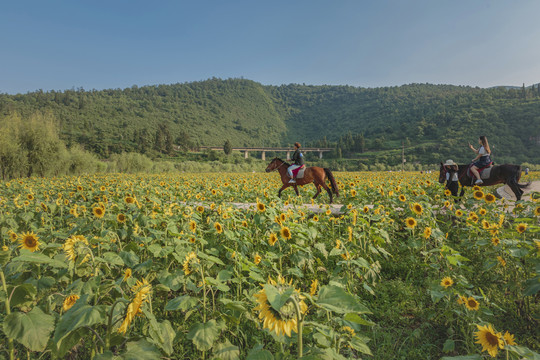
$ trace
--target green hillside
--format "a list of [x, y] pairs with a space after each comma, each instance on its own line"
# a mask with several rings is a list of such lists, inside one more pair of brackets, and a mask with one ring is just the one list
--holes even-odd
[[433, 163], [449, 157], [459, 161], [469, 161], [474, 155], [467, 147], [468, 140], [476, 146], [478, 135], [487, 135], [497, 162], [525, 162], [540, 163], [540, 88], [507, 89], [502, 87], [486, 89], [446, 85], [414, 84], [397, 87], [361, 88], [346, 86], [320, 86], [298, 85], [267, 86], [245, 79], [212, 79], [200, 82], [96, 91], [75, 90], [42, 92], [14, 95], [0, 94], [0, 117], [16, 112], [25, 118], [36, 112], [50, 113], [59, 122], [60, 136], [68, 146], [77, 143], [102, 157], [107, 157], [114, 153], [134, 151], [148, 154], [171, 153], [173, 143], [184, 149], [195, 148], [199, 145], [222, 145], [228, 138], [234, 146], [267, 146], [288, 145], [296, 141], [309, 145], [333, 146], [340, 149], [333, 155], [394, 164], [401, 162], [400, 152], [402, 141], [406, 146], [406, 157], [409, 162]]

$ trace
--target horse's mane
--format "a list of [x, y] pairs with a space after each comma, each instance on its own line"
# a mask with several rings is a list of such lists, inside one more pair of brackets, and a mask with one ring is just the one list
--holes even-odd
[[282, 160], [281, 158], [276, 157], [272, 160], [278, 160], [285, 164], [285, 165], [289, 166], [291, 165], [287, 162]]

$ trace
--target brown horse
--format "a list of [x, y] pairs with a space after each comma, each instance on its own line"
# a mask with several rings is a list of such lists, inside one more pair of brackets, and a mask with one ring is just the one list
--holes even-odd
[[[287, 173], [287, 170], [290, 164], [278, 158], [274, 158], [269, 164], [266, 169], [266, 172], [270, 172], [276, 170], [279, 172], [283, 186], [279, 189], [278, 196], [280, 197], [283, 190], [292, 185], [298, 197], [299, 195], [297, 185], [302, 186], [313, 182], [316, 187], [316, 192], [312, 199], [314, 199], [320, 194], [322, 186], [328, 193], [332, 204], [333, 200], [333, 193], [335, 193], [337, 198], [339, 196], [339, 192], [337, 184], [331, 172], [328, 168], [314, 167], [309, 167], [305, 169], [304, 176], [303, 178], [296, 179], [296, 183], [289, 183], [290, 178]], [[327, 177], [330, 180], [331, 190], [326, 184]]]
[[[518, 184], [521, 176], [521, 165], [502, 164], [504, 165], [497, 165], [492, 167], [490, 177], [487, 179], [483, 179], [484, 183], [478, 186], [490, 186], [502, 183], [506, 184], [511, 188], [515, 195], [517, 200], [520, 200], [523, 194], [523, 189], [528, 187], [529, 184]], [[459, 197], [463, 196], [465, 190], [464, 186], [474, 186], [473, 181], [476, 178], [469, 176], [468, 171], [469, 165], [458, 165], [458, 178], [462, 187]], [[441, 162], [439, 180], [440, 183], [445, 183], [447, 170]]]

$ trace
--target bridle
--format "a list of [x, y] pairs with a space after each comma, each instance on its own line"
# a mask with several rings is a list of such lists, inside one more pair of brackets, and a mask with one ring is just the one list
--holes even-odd
[[278, 166], [275, 168], [269, 171], [272, 172], [279, 169], [281, 166], [285, 165], [285, 162], [281, 161], [283, 162]]

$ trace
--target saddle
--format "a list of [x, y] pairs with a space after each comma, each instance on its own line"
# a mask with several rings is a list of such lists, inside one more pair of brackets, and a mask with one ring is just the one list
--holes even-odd
[[[489, 179], [493, 165], [493, 161], [487, 165], [478, 169], [479, 175], [480, 173], [480, 178], [483, 180]], [[467, 175], [472, 178], [473, 177], [474, 177], [470, 170], [472, 166], [472, 163], [467, 169]]]
[[301, 167], [296, 169], [292, 170], [293, 174], [293, 177], [294, 175], [296, 179], [299, 179], [304, 177], [304, 174], [306, 167], [305, 165]]

